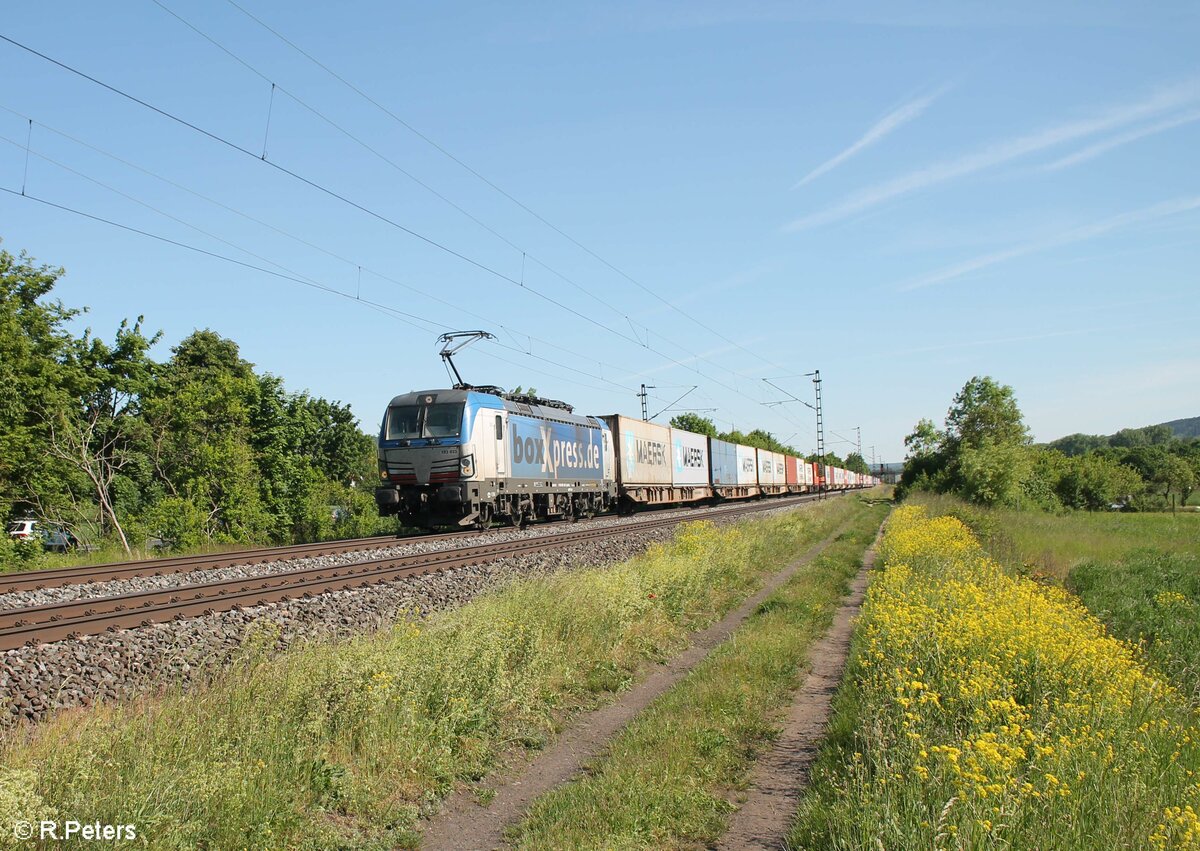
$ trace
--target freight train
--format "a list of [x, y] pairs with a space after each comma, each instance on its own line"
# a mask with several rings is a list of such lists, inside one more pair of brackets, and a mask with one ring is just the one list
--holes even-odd
[[588, 517], [603, 512], [630, 513], [640, 508], [867, 487], [879, 483], [875, 477], [809, 462], [804, 459], [726, 441], [620, 415], [580, 416], [564, 403], [479, 388], [460, 387], [403, 394], [392, 399], [383, 418], [378, 440], [379, 482], [374, 495], [381, 515], [395, 515], [419, 525], [453, 524], [488, 528], [494, 520], [522, 526], [535, 519]]

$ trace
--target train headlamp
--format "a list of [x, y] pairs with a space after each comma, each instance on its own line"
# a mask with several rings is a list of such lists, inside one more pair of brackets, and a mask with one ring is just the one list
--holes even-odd
[[474, 472], [473, 455], [462, 456], [460, 460], [460, 471], [462, 476], [468, 478], [472, 476]]

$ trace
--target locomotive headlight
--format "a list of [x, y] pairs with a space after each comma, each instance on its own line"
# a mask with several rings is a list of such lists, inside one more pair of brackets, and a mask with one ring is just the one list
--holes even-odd
[[468, 478], [472, 476], [474, 472], [473, 459], [473, 455], [462, 456], [460, 460], [460, 468], [461, 474], [464, 478]]
[[379, 472], [379, 476], [381, 480], [387, 480], [389, 476], [386, 463], [385, 461], [380, 460], [378, 463]]

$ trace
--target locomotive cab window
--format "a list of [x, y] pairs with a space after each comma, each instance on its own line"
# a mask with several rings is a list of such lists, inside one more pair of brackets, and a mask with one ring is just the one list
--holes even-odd
[[389, 407], [385, 431], [385, 440], [457, 437], [460, 433], [464, 405], [460, 403], [446, 403], [426, 405], [400, 405]]
[[425, 414], [423, 424], [423, 436], [430, 438], [453, 437], [458, 436], [461, 428], [463, 408], [463, 404], [433, 404], [425, 407]]

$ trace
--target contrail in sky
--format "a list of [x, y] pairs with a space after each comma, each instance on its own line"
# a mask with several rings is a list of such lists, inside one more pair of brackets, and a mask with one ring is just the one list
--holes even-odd
[[791, 188], [797, 189], [832, 170], [862, 151], [880, 141], [900, 127], [918, 117], [947, 90], [949, 86], [944, 86], [929, 95], [907, 102], [886, 115], [866, 131], [864, 135], [843, 151], [815, 168]]
[[1142, 100], [1112, 108], [1093, 118], [1075, 120], [1022, 136], [998, 142], [966, 155], [932, 164], [853, 194], [830, 208], [799, 218], [784, 228], [789, 231], [797, 231], [842, 220], [903, 196], [982, 171], [1049, 148], [1119, 128], [1183, 107], [1193, 105], [1200, 97], [1200, 79], [1158, 90]]
[[1091, 159], [1117, 147], [1187, 124], [1200, 120], [1200, 111], [1193, 111], [1123, 133], [1093, 144], [1041, 167], [1045, 171], [1053, 171], [1073, 166]]
[[1164, 202], [1111, 217], [1091, 224], [1073, 228], [1050, 237], [981, 256], [943, 269], [933, 274], [900, 286], [899, 291], [909, 291], [947, 282], [965, 275], [1011, 259], [1069, 244], [1088, 240], [1122, 228], [1186, 212], [1200, 208], [1200, 196], [1194, 196]]

